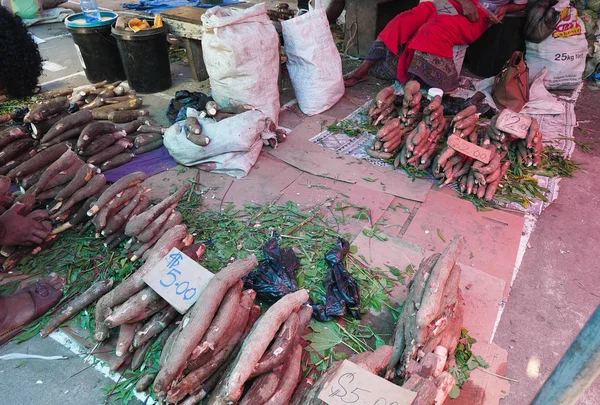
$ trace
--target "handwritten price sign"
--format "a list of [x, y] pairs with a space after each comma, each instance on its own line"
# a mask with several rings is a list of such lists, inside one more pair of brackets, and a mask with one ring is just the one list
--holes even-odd
[[183, 314], [196, 302], [201, 292], [212, 278], [213, 274], [177, 249], [173, 248], [144, 278], [144, 281], [179, 312]]
[[479, 146], [465, 140], [455, 135], [450, 135], [447, 142], [450, 147], [456, 151], [480, 161], [486, 164], [490, 162], [491, 158], [491, 151], [483, 148]]
[[410, 405], [416, 397], [416, 393], [405, 389], [392, 383], [369, 372], [349, 361], [345, 360], [340, 368], [330, 381], [327, 382], [318, 397], [320, 399], [329, 405], [345, 405], [349, 404], [366, 405]]
[[511, 111], [512, 110], [504, 109], [498, 117], [496, 124], [496, 128], [501, 131], [508, 133], [516, 137], [521, 139], [525, 139], [527, 135], [530, 125], [531, 127], [532, 120], [529, 116]]

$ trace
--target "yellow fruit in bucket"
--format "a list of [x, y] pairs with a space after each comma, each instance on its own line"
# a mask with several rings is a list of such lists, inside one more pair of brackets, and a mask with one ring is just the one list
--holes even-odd
[[153, 28], [159, 28], [163, 27], [163, 21], [161, 16], [159, 15], [161, 14], [156, 14], [155, 16], [154, 23], [152, 27]]
[[129, 28], [133, 30], [134, 32], [138, 32], [142, 30], [150, 29], [151, 28], [149, 24], [146, 20], [142, 20], [138, 18], [133, 18], [129, 23]]

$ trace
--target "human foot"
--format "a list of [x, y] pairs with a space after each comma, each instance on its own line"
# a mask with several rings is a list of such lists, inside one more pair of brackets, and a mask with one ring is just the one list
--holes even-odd
[[64, 280], [60, 278], [57, 274], [53, 273], [50, 276], [24, 288], [19, 290], [12, 295], [0, 297], [0, 344], [4, 343], [17, 334], [26, 325], [42, 316], [55, 305], [61, 298], [63, 294], [62, 289], [64, 285]]
[[358, 70], [356, 70], [344, 76], [344, 83], [345, 87], [350, 87], [354, 86], [359, 83], [368, 80], [368, 76], [367, 72], [363, 73]]

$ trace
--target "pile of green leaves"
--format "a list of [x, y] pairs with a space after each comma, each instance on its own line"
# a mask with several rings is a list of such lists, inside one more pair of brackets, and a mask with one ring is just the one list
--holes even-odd
[[375, 135], [381, 127], [366, 123], [366, 120], [359, 120], [361, 121], [347, 119], [339, 122], [337, 120], [331, 125], [327, 127], [327, 130], [332, 133], [335, 134], [343, 133], [350, 137], [354, 138], [360, 136], [365, 133], [368, 134]]
[[0, 103], [0, 115], [4, 115], [12, 112], [23, 107], [28, 107], [42, 99], [38, 96], [34, 96], [24, 99], [13, 99]]
[[461, 331], [461, 336], [454, 354], [456, 361], [456, 366], [451, 366], [448, 371], [456, 379], [456, 384], [450, 392], [449, 396], [454, 399], [458, 397], [460, 393], [460, 388], [470, 377], [470, 372], [478, 367], [489, 368], [489, 364], [484, 360], [482, 356], [477, 356], [472, 353], [472, 345], [476, 343], [476, 339], [470, 337], [467, 330], [463, 328]]

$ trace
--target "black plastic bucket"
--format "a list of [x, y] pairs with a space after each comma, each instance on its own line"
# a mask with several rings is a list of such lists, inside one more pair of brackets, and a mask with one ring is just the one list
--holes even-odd
[[140, 31], [136, 33], [116, 29], [112, 26], [112, 34], [116, 39], [126, 75], [130, 87], [140, 93], [153, 93], [168, 89], [172, 85], [168, 49], [167, 34], [168, 30], [166, 26], [159, 28]]
[[93, 83], [100, 82], [104, 80], [111, 82], [125, 79], [125, 74], [117, 45], [115, 40], [111, 35], [111, 26], [117, 18], [116, 13], [101, 12], [102, 22], [87, 24], [81, 13], [70, 16], [65, 20], [65, 25], [71, 34], [82, 66], [88, 80]]

